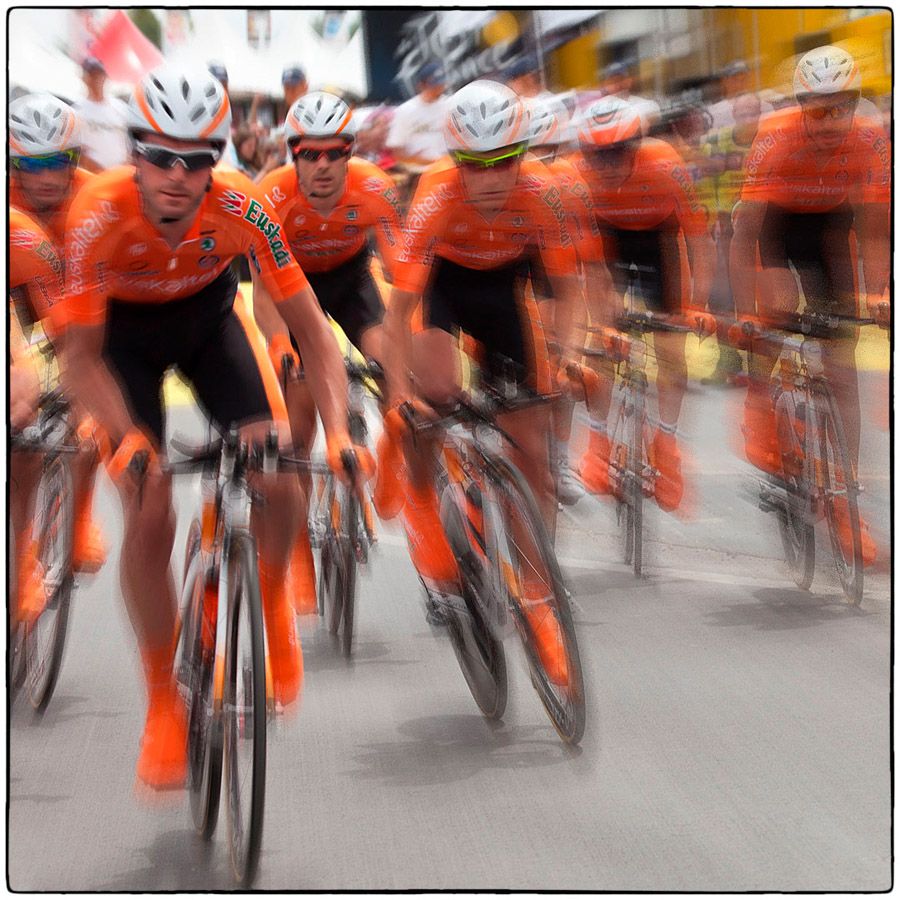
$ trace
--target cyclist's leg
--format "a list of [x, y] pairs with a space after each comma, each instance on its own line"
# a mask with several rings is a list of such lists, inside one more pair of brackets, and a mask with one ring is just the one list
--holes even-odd
[[[277, 378], [269, 360], [262, 335], [240, 296], [231, 304], [226, 296], [215, 314], [207, 335], [180, 364], [195, 388], [199, 402], [222, 430], [238, 424], [242, 439], [259, 443], [273, 426], [277, 429], [281, 448], [290, 448], [291, 440], [286, 411]], [[286, 707], [298, 697], [302, 681], [302, 664], [287, 576], [299, 522], [306, 517], [305, 501], [298, 480], [291, 472], [256, 477], [254, 487], [263, 497], [253, 508], [253, 526], [258, 545], [260, 582], [272, 673], [276, 699]]]
[[40, 453], [14, 452], [10, 456], [10, 523], [15, 540], [15, 545], [13, 601], [11, 608], [15, 621], [21, 618], [32, 619], [42, 611], [46, 601], [41, 567], [38, 555], [37, 536], [33, 533], [34, 503], [42, 469], [42, 457]]

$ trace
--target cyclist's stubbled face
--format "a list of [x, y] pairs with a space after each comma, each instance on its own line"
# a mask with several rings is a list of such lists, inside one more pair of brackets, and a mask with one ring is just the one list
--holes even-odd
[[[483, 168], [477, 165], [465, 164], [458, 166], [463, 186], [469, 200], [479, 212], [485, 215], [495, 215], [504, 208], [518, 179], [521, 166], [521, 157], [512, 157], [487, 168]], [[473, 156], [495, 157], [503, 153], [502, 149], [482, 154], [472, 153]]]
[[[159, 168], [136, 153], [133, 155], [138, 183], [140, 187], [146, 211], [151, 219], [170, 220], [184, 219], [198, 209], [209, 187], [211, 180], [211, 167], [206, 167], [194, 172], [189, 171], [180, 162], [169, 168]], [[157, 134], [145, 134], [142, 138], [143, 143], [159, 146], [174, 151], [195, 151], [213, 149], [211, 142], [180, 140]]]
[[835, 95], [834, 99], [831, 98], [807, 102], [802, 105], [805, 127], [812, 143], [821, 149], [827, 151], [833, 151], [841, 145], [851, 130], [856, 104], [855, 96]]
[[18, 179], [19, 184], [33, 210], [37, 212], [43, 212], [55, 209], [63, 204], [71, 188], [73, 167], [68, 167], [57, 171], [46, 170], [30, 173], [19, 170], [13, 170], [13, 177]]
[[[298, 181], [305, 196], [324, 200], [339, 198], [344, 192], [348, 170], [349, 156], [342, 156], [331, 161], [324, 151], [335, 150], [346, 150], [347, 144], [339, 139], [329, 138], [312, 139], [308, 138], [293, 147], [294, 152], [301, 151], [294, 158]], [[318, 159], [303, 159], [303, 151], [308, 151]]]

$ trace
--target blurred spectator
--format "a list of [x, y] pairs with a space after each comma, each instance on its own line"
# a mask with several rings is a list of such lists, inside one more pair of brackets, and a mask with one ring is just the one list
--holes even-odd
[[634, 63], [621, 61], [617, 61], [609, 65], [604, 71], [601, 83], [602, 94], [616, 96], [638, 108], [641, 114], [645, 135], [658, 124], [660, 117], [660, 107], [654, 100], [636, 95], [632, 93], [635, 82]]
[[295, 101], [308, 92], [308, 82], [304, 69], [298, 64], [294, 63], [285, 67], [282, 74], [282, 84], [284, 93], [285, 115]]
[[[735, 318], [735, 306], [729, 278], [729, 256], [733, 233], [732, 213], [739, 199], [743, 182], [746, 157], [757, 134], [763, 106], [758, 96], [753, 93], [744, 93], [734, 98], [732, 104], [734, 125], [711, 131], [705, 141], [711, 160], [715, 163], [716, 173], [714, 177], [715, 211], [715, 232], [717, 248], [717, 265], [708, 308], [718, 316], [727, 319]], [[724, 330], [719, 335], [719, 359], [715, 370], [705, 383], [722, 384], [740, 384], [744, 382], [742, 356], [728, 343]]]
[[218, 61], [211, 61], [206, 65], [209, 71], [222, 85], [226, 93], [228, 93], [228, 73], [224, 64]]
[[393, 114], [393, 110], [385, 105], [370, 111], [357, 130], [357, 137], [356, 154], [377, 165], [387, 172], [396, 165], [396, 160], [387, 147], [387, 138]]
[[96, 58], [88, 56], [82, 63], [83, 78], [88, 94], [87, 98], [77, 101], [73, 105], [81, 123], [83, 143], [80, 165], [90, 171], [98, 171], [127, 163], [129, 156], [126, 123], [126, 105], [114, 97], [105, 98], [106, 71], [102, 62]]
[[[743, 61], [734, 61], [719, 73], [719, 79], [721, 99], [710, 106], [709, 111], [712, 118], [712, 128], [717, 131], [723, 128], [735, 126], [735, 120], [733, 105], [736, 98], [751, 91], [749, 68]], [[773, 108], [770, 103], [761, 101], [762, 116], [772, 112]]]
[[522, 97], [530, 98], [547, 96], [551, 93], [545, 89], [541, 81], [540, 70], [537, 60], [529, 56], [524, 56], [504, 71], [501, 80], [506, 82], [509, 87]]
[[445, 78], [441, 65], [436, 62], [429, 62], [422, 67], [416, 77], [416, 95], [396, 108], [388, 133], [387, 147], [400, 163], [414, 169], [423, 169], [446, 153], [443, 130], [447, 113], [446, 103], [443, 97]]
[[277, 143], [258, 133], [258, 129], [253, 125], [246, 123], [233, 130], [231, 145], [234, 151], [234, 156], [226, 155], [225, 162], [237, 169], [255, 182], [259, 182], [271, 171], [283, 164], [284, 150]]

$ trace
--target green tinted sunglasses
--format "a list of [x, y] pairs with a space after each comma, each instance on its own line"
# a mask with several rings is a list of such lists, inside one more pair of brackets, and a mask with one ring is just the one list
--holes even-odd
[[453, 159], [459, 165], [481, 169], [486, 169], [506, 166], [524, 155], [528, 148], [527, 144], [521, 144], [511, 150], [493, 157], [486, 158], [478, 156], [473, 156], [463, 151], [453, 151]]

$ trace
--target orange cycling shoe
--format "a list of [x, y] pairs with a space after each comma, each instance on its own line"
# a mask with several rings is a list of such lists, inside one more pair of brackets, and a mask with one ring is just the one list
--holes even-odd
[[411, 559], [420, 576], [441, 582], [454, 581], [458, 579], [458, 570], [452, 551], [446, 538], [440, 518], [437, 494], [433, 486], [428, 486], [423, 492], [412, 485], [408, 483], [404, 513], [404, 522]]
[[45, 574], [43, 566], [38, 556], [39, 548], [37, 541], [31, 541], [19, 556], [17, 562], [17, 603], [19, 620], [30, 624], [36, 621], [44, 610], [48, 599], [46, 593], [44, 581]]
[[607, 434], [598, 432], [592, 430], [590, 434], [589, 445], [580, 463], [579, 474], [586, 489], [593, 494], [609, 494], [611, 490], [609, 476], [610, 441]]
[[292, 553], [289, 570], [290, 591], [293, 601], [294, 609], [297, 615], [305, 615], [317, 613], [317, 597], [315, 565], [308, 530], [304, 527], [297, 537]]
[[137, 778], [146, 785], [156, 790], [170, 790], [184, 786], [187, 774], [187, 747], [188, 731], [186, 710], [174, 682], [170, 681], [167, 685], [156, 687], [150, 691], [147, 714], [136, 771]]
[[77, 519], [75, 526], [73, 537], [72, 562], [74, 571], [86, 574], [93, 574], [99, 571], [105, 562], [107, 555], [107, 548], [100, 526], [89, 516]]
[[561, 630], [552, 606], [547, 599], [547, 588], [543, 583], [526, 580], [520, 601], [520, 605], [530, 628], [539, 657], [549, 679], [558, 686], [566, 686], [569, 681], [568, 661]]
[[294, 608], [285, 591], [283, 571], [269, 568], [260, 562], [259, 570], [269, 663], [272, 674], [274, 700], [284, 708], [299, 698], [303, 677], [303, 666], [301, 650], [296, 631]]
[[649, 453], [651, 465], [660, 473], [655, 481], [654, 492], [658, 506], [665, 511], [670, 512], [678, 508], [683, 497], [684, 485], [681, 470], [681, 456], [677, 444], [675, 435], [657, 429], [650, 446]]
[[[853, 539], [848, 504], [845, 498], [837, 497], [834, 502], [835, 518], [837, 522], [840, 544], [845, 557], [850, 557], [853, 552]], [[862, 561], [864, 566], [871, 566], [877, 560], [877, 548], [869, 532], [868, 524], [861, 516], [859, 517]]]

